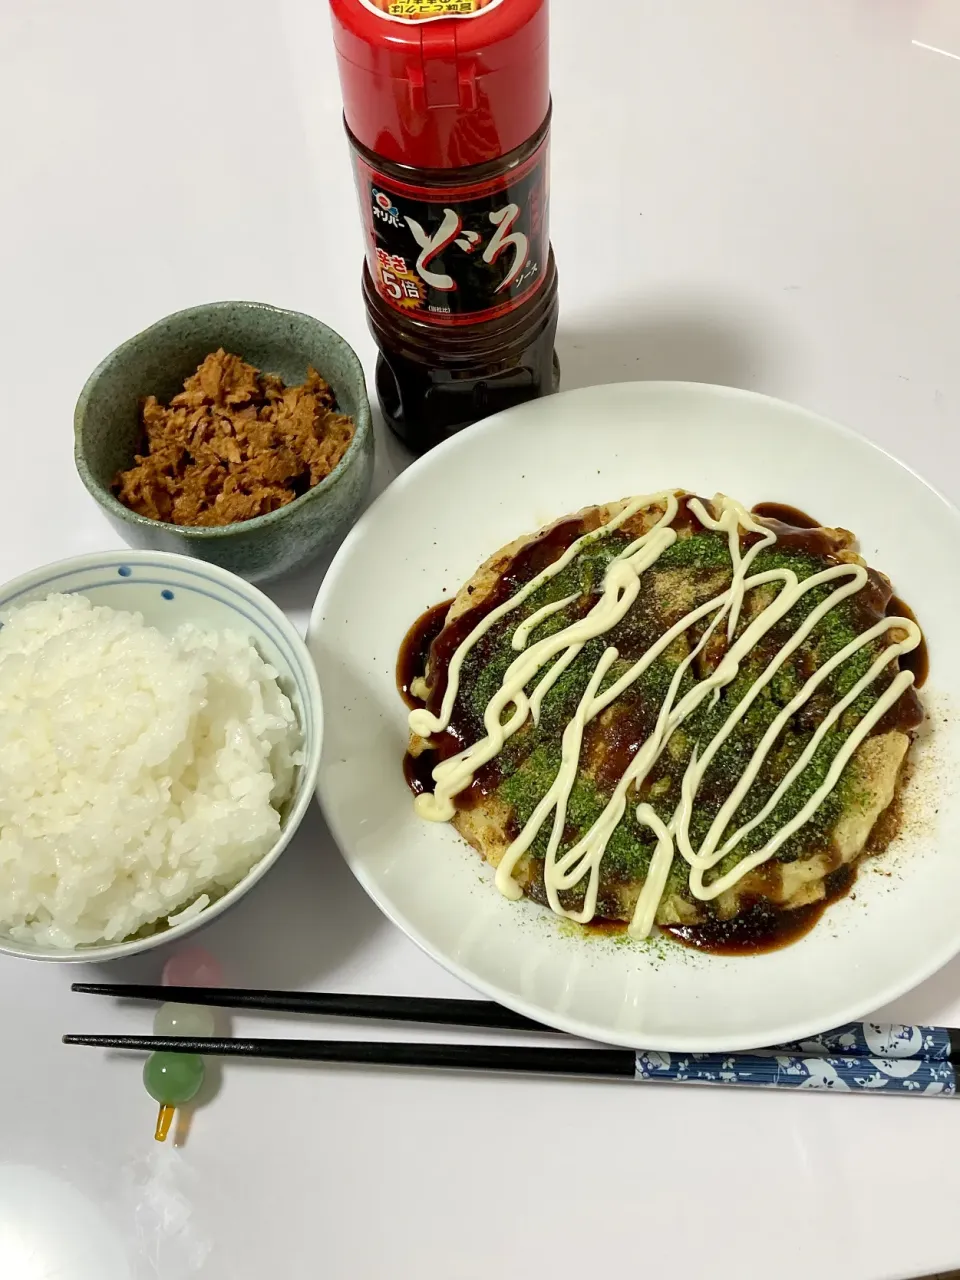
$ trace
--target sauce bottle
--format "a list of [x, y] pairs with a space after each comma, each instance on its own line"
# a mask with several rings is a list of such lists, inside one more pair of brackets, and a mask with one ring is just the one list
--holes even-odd
[[376, 376], [378, 398], [387, 423], [409, 447], [420, 453], [479, 418], [555, 390], [560, 376], [554, 348], [558, 311], [557, 273], [548, 233], [548, 158], [550, 119], [547, 0], [331, 0], [346, 130], [352, 148], [366, 247], [362, 286], [369, 324], [379, 349]]

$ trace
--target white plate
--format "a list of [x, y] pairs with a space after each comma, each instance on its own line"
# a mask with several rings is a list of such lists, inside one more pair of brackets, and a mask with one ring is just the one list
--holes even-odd
[[[335, 837], [358, 880], [386, 914], [425, 950], [460, 978], [517, 1011], [580, 1036], [633, 1047], [687, 1051], [722, 1051], [784, 1042], [862, 1017], [926, 978], [960, 950], [960, 803], [949, 782], [960, 755], [960, 728], [950, 709], [960, 704], [960, 513], [908, 469], [859, 436], [797, 407], [739, 390], [695, 384], [647, 382], [581, 389], [506, 412], [464, 432], [408, 469], [367, 512], [341, 547], [315, 603], [308, 640], [320, 673], [327, 718], [318, 794]], [[807, 937], [780, 951], [759, 956], [721, 957], [699, 954], [670, 942], [631, 945], [581, 934], [531, 902], [509, 903], [495, 889], [489, 869], [450, 827], [417, 820], [400, 768], [406, 741], [406, 712], [395, 687], [396, 656], [405, 631], [423, 610], [457, 588], [491, 552], [512, 538], [583, 506], [670, 487], [728, 493], [749, 504], [764, 500], [787, 502], [858, 533], [863, 552], [914, 608], [928, 637], [933, 669], [924, 694], [936, 724], [921, 750], [908, 820], [894, 848], [861, 871], [854, 896], [834, 904]]]

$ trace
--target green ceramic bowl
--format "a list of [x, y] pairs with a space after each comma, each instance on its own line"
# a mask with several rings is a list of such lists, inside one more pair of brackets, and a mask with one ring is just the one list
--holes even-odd
[[[119, 346], [93, 372], [83, 389], [75, 409], [75, 460], [81, 479], [124, 539], [133, 547], [194, 555], [255, 582], [270, 579], [306, 563], [336, 540], [361, 511], [372, 478], [374, 442], [364, 374], [356, 354], [340, 335], [310, 316], [257, 303], [226, 301], [199, 306], [168, 316]], [[130, 466], [141, 440], [139, 404], [148, 393], [167, 403], [206, 356], [221, 347], [293, 385], [303, 381], [311, 364], [335, 389], [339, 410], [353, 417], [357, 428], [348, 450], [332, 473], [309, 491], [277, 511], [236, 524], [211, 528], [179, 527], [137, 515], [119, 502], [110, 489], [117, 472]]]

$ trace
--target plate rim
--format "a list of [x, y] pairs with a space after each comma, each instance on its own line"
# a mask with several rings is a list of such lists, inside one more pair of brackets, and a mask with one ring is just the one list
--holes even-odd
[[[597, 1027], [583, 1020], [539, 1005], [507, 991], [469, 969], [428, 941], [414, 923], [388, 901], [342, 834], [335, 810], [326, 800], [327, 768], [322, 756], [316, 784], [317, 801], [339, 851], [354, 877], [385, 917], [441, 967], [475, 991], [544, 1026], [590, 1042], [620, 1046], [639, 1053], [645, 1050], [686, 1053], [738, 1052], [799, 1041], [831, 1029], [859, 1021], [924, 983], [960, 953], [960, 936], [936, 952], [932, 960], [903, 980], [889, 983], [878, 1000], [850, 1002], [825, 1025], [821, 1020], [785, 1023], [773, 1032], [765, 1045], [758, 1045], [754, 1036], [734, 1033], [721, 1038], [690, 1035], [665, 1036], [654, 1034], [638, 1045], [636, 1035], [605, 1028], [599, 1036]], [[468, 428], [470, 438], [491, 431], [504, 417], [544, 411], [544, 406], [557, 397], [576, 398], [631, 388], [643, 388], [644, 392], [710, 393], [729, 399], [745, 399], [803, 415], [877, 453], [911, 475], [960, 522], [960, 508], [912, 466], [863, 433], [794, 402], [747, 389], [718, 384], [680, 380], [628, 380], [574, 388], [493, 414]], [[382, 490], [349, 532], [330, 563], [312, 606], [305, 639], [312, 656], [328, 595], [332, 593], [341, 565], [377, 517], [378, 508], [423, 473], [463, 445], [465, 432], [460, 432], [416, 459]]]

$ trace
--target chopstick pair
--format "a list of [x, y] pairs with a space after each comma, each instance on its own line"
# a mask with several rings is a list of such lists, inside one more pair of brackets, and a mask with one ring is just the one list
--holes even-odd
[[[629, 1050], [604, 1047], [588, 1048], [459, 1045], [331, 1040], [210, 1038], [115, 1035], [66, 1035], [63, 1043], [149, 1052], [185, 1053], [212, 1056], [523, 1073], [592, 1078], [856, 1092], [914, 1093], [923, 1096], [954, 1096], [957, 1091], [957, 1068], [960, 1063], [960, 1031], [947, 1028], [868, 1023], [852, 1024], [802, 1041], [744, 1053], [711, 1054]], [[540, 1032], [553, 1030], [490, 1001], [204, 988], [77, 983], [73, 991], [145, 1000], [181, 1002], [226, 1008]]]

